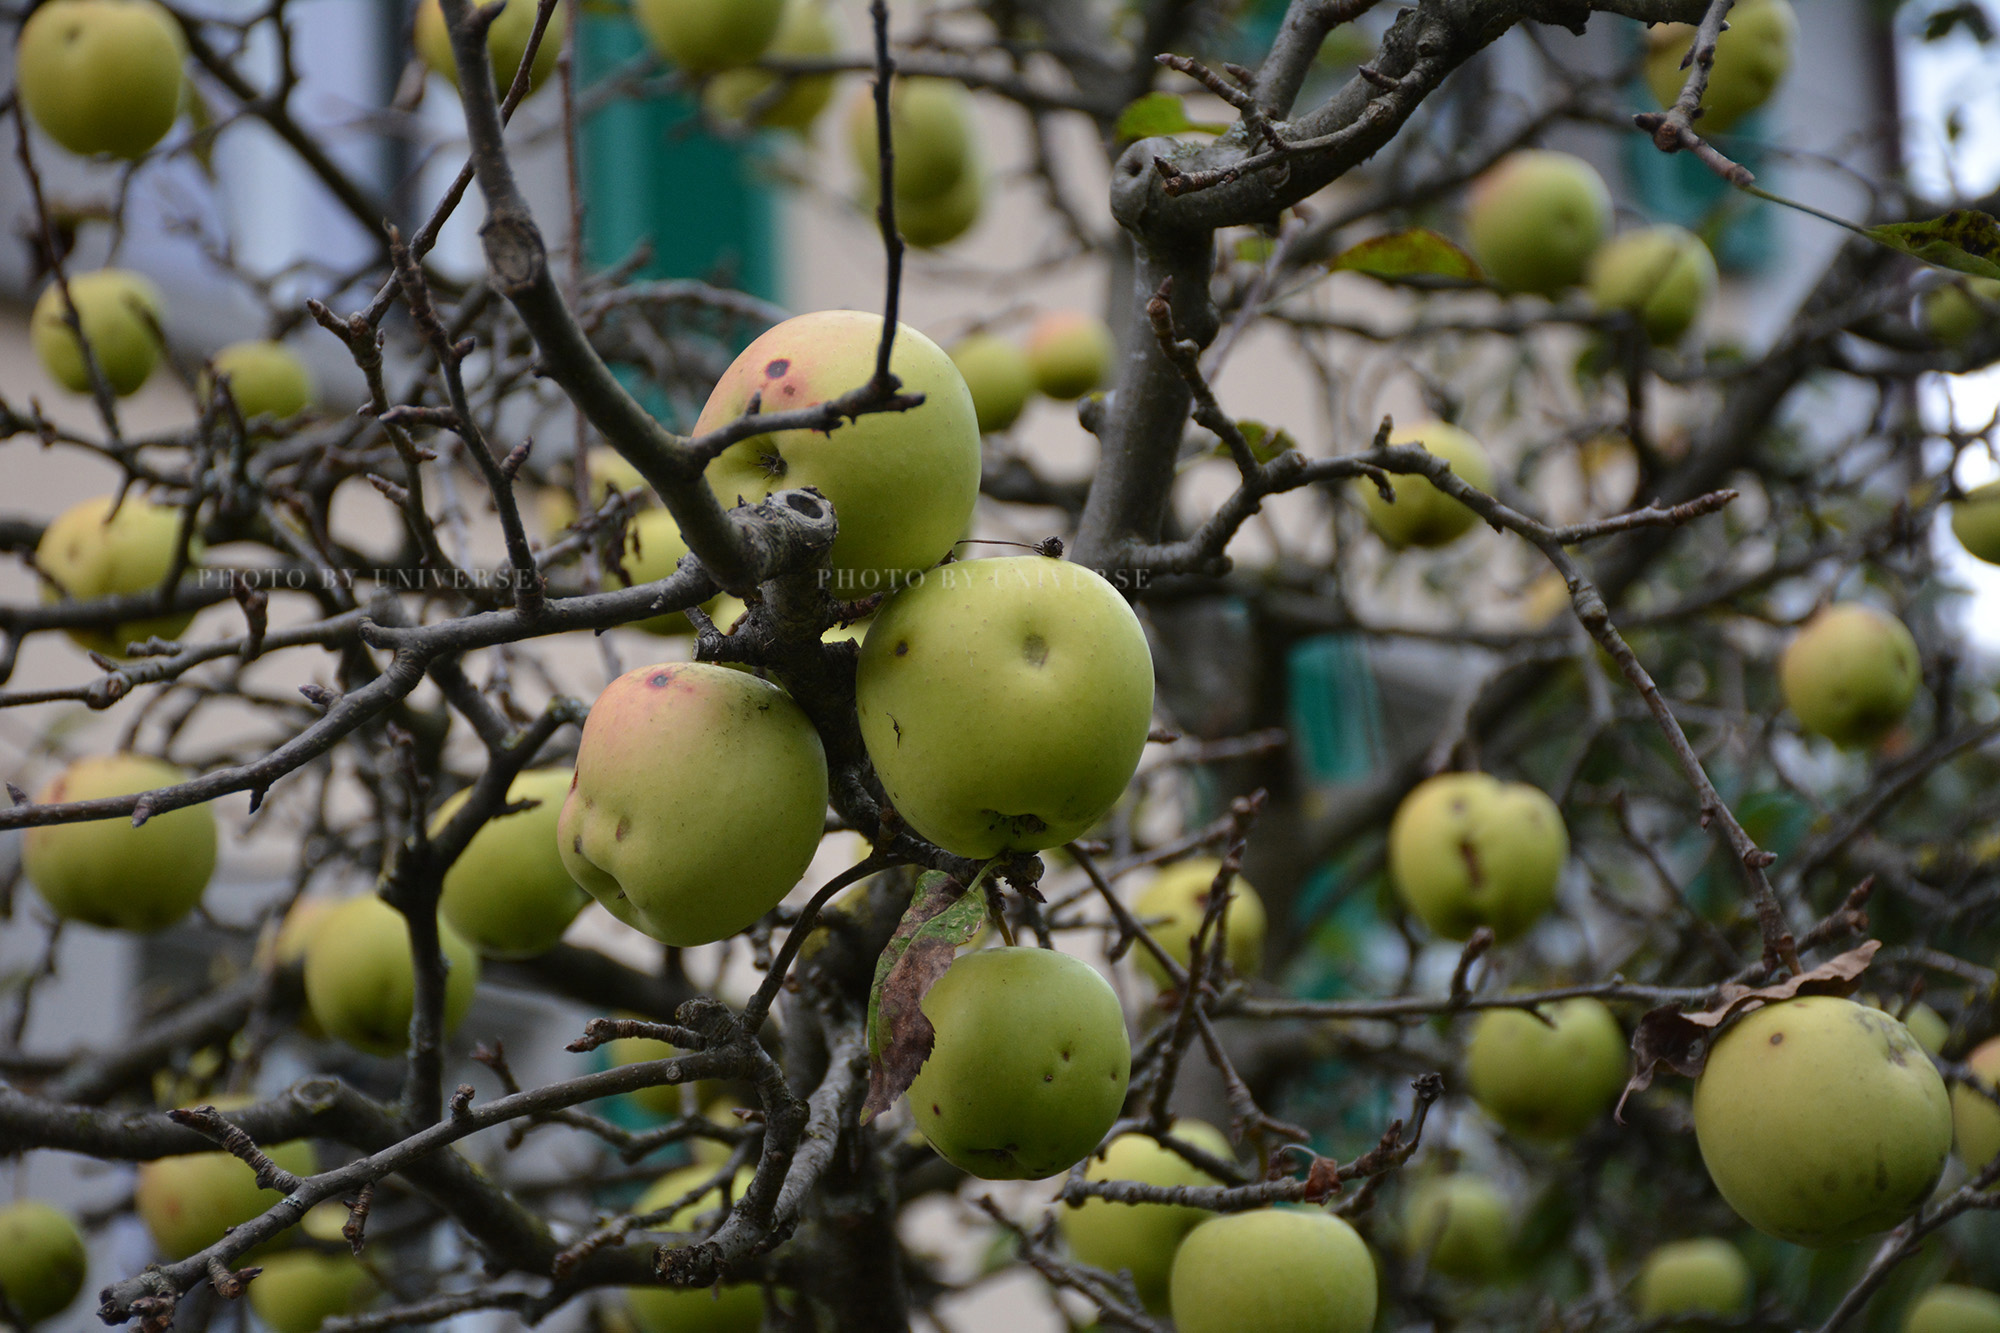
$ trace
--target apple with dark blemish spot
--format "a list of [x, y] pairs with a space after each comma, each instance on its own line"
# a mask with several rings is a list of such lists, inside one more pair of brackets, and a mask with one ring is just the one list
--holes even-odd
[[[829, 557], [833, 595], [849, 599], [892, 589], [906, 576], [934, 565], [966, 534], [977, 497], [980, 474], [980, 435], [970, 391], [952, 359], [924, 334], [899, 323], [889, 365], [905, 394], [923, 395], [922, 405], [903, 411], [876, 412], [843, 422], [831, 432], [791, 430], [756, 436], [734, 444], [712, 462], [706, 476], [723, 505], [760, 500], [782, 488], [814, 487], [834, 505], [839, 530]], [[883, 323], [879, 314], [832, 309], [796, 317], [767, 330], [737, 357], [715, 387], [694, 428], [696, 435], [720, 428], [753, 409], [766, 414], [809, 408], [864, 386], [872, 377]]]
[[1751, 1225], [1782, 1240], [1816, 1248], [1859, 1239], [1899, 1224], [1924, 1202], [1940, 1178], [1953, 1137], [1947, 1091], [1931, 1060], [1905, 1026], [1891, 1015], [1833, 996], [1810, 996], [1765, 1006], [1733, 1024], [1716, 1041], [1694, 1092], [1693, 1117], [1703, 1161], [1723, 1198]]
[[1064, 1171], [1096, 1148], [1119, 1114], [1127, 1091], [1131, 1054], [1123, 1012], [1111, 985], [1088, 963], [1051, 949], [1003, 947], [972, 952], [957, 959], [922, 999], [921, 1008], [935, 1030], [934, 1048], [907, 1092], [918, 1128], [941, 1155], [975, 1176], [985, 1179], [1041, 1179]]
[[572, 877], [619, 918], [668, 945], [690, 946], [718, 941], [752, 924], [780, 901], [806, 870], [823, 833], [828, 791], [827, 765], [820, 739], [805, 715], [782, 689], [746, 673], [710, 663], [664, 663], [627, 672], [608, 685], [592, 707], [581, 738], [573, 783], [558, 820], [558, 849]]
[[1081, 837], [1116, 804], [1136, 768], [1151, 725], [1154, 678], [1149, 647], [1137, 616], [1110, 582], [1083, 566], [1039, 555], [976, 560], [945, 566], [898, 593], [879, 612], [862, 649], [855, 688], [861, 731], [878, 775], [901, 817], [924, 837], [961, 856], [985, 858], [1007, 850], [1036, 851]]
[[1484, 925], [1503, 943], [1521, 935], [1545, 914], [1554, 901], [1561, 872], [1568, 856], [1568, 834], [1557, 805], [1542, 791], [1528, 784], [1502, 782], [1482, 772], [1438, 774], [1415, 787], [1399, 806], [1390, 826], [1388, 852], [1391, 877], [1404, 904], [1438, 936], [1461, 941]]

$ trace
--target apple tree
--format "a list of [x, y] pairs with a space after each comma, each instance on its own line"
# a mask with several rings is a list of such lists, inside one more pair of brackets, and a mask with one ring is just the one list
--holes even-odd
[[[4, 106], [38, 283], [29, 333], [63, 409], [6, 385], [0, 439], [115, 474], [107, 493], [65, 510], [17, 487], [0, 537], [30, 593], [0, 607], [13, 795], [0, 1067], [0, 1156], [112, 1163], [130, 1188], [80, 1216], [31, 1197], [0, 1203], [0, 1321], [23, 1326], [74, 1311], [96, 1254], [98, 1318], [155, 1332], [250, 1316], [279, 1333], [426, 1326], [469, 1314], [650, 1333], [982, 1327], [1007, 1284], [1048, 1327], [1306, 1333], [1426, 1326], [2000, 1329], [2000, 666], [1951, 561], [2000, 562], [1999, 421], [1960, 391], [2000, 360], [2000, 195], [1856, 156], [1866, 213], [1839, 217], [1759, 183], [1792, 147], [1761, 129], [1835, 6], [1772, 0], [979, 0], [960, 6], [784, 0], [631, 0], [647, 55], [587, 83], [579, 35], [626, 4], [426, 0], [403, 18], [404, 90], [344, 132], [403, 142], [428, 69], [465, 159], [450, 188], [391, 202], [301, 103], [301, 5], [52, 0], [11, 7], [15, 79]], [[851, 157], [882, 280], [866, 310], [788, 311], [726, 283], [639, 277], [646, 256], [585, 264], [578, 117], [668, 89], [722, 135], [791, 134], [794, 165]], [[216, 170], [216, 143], [258, 125], [365, 241], [366, 263], [260, 272], [227, 237], [210, 248], [215, 281], [265, 314], [206, 357], [177, 342], [159, 285], [122, 262], [136, 180]], [[23, 1042], [79, 932], [168, 939], [197, 920], [217, 944], [210, 978], [100, 1044]], [[1105, 295], [1099, 309], [1004, 307], [954, 266], [1002, 203], [1023, 208]], [[1745, 309], [1730, 229], [1798, 209], [1825, 240], [1784, 309]], [[1868, 33], [1994, 51], [1991, 4], [1842, 6]], [[568, 215], [532, 205], [517, 108], [550, 105]], [[278, 838], [289, 863], [246, 908], [213, 881], [246, 833]], [[1618, 153], [1708, 190], [1695, 214], [1605, 184]], [[567, 1025], [546, 1051], [498, 1040], [498, 993]], [[183, 424], [131, 430], [132, 394], [177, 375]], [[479, 275], [439, 262], [453, 215], [478, 216]], [[64, 197], [53, 163], [92, 162], [105, 200]], [[916, 284], [957, 303], [929, 332], [903, 321]], [[152, 1256], [105, 1275], [99, 1240], [124, 1228]], [[996, 126], [1026, 148], [1018, 174], [993, 170]], [[332, 351], [345, 378], [321, 391], [307, 362]]]

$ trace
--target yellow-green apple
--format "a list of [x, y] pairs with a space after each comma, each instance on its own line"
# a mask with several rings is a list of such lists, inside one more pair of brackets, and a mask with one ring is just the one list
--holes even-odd
[[1476, 1102], [1513, 1134], [1536, 1139], [1568, 1139], [1584, 1131], [1611, 1108], [1629, 1076], [1627, 1041], [1610, 1010], [1594, 998], [1578, 998], [1543, 1006], [1539, 1016], [1520, 1009], [1487, 1009], [1474, 1023], [1467, 1050], [1467, 1083]]
[[665, 944], [688, 947], [720, 940], [751, 925], [777, 904], [806, 871], [823, 834], [828, 792], [827, 767], [821, 741], [804, 713], [784, 690], [746, 673], [711, 664], [665, 663], [629, 671], [609, 684], [593, 706], [583, 731], [572, 786], [559, 817], [559, 849], [572, 877], [609, 909], [632, 913], [632, 923]]
[[[308, 895], [295, 900], [269, 939], [268, 953], [261, 943], [257, 960], [260, 967], [300, 968], [301, 985], [304, 954], [312, 935], [329, 910], [338, 904], [338, 899], [324, 895]], [[309, 1006], [302, 1004], [294, 1021], [301, 1034], [313, 1040], [324, 1040], [327, 1036], [312, 1016]]]
[[[1184, 1205], [1146, 1203], [1129, 1205], [1091, 1197], [1057, 1212], [1057, 1222], [1073, 1256], [1080, 1262], [1113, 1273], [1128, 1272], [1148, 1309], [1161, 1313], [1166, 1307], [1173, 1254], [1186, 1233], [1212, 1216], [1204, 1210]], [[1128, 1132], [1112, 1140], [1102, 1155], [1090, 1159], [1084, 1176], [1091, 1181], [1131, 1181], [1163, 1187], [1215, 1185], [1219, 1182], [1149, 1135]], [[1169, 1129], [1172, 1135], [1227, 1162], [1234, 1158], [1227, 1140], [1213, 1127], [1200, 1121], [1176, 1120]]]
[[[444, 876], [440, 908], [443, 918], [485, 956], [505, 958], [532, 957], [554, 946], [588, 899], [568, 873], [559, 851], [557, 827], [562, 804], [567, 796], [572, 772], [565, 767], [524, 771], [513, 780], [506, 795], [509, 804], [536, 800], [533, 808], [497, 817], [484, 824]], [[434, 834], [462, 808], [471, 790], [455, 793], [439, 807], [433, 822]]]
[[350, 1254], [292, 1250], [261, 1260], [262, 1273], [249, 1286], [249, 1302], [258, 1319], [273, 1333], [315, 1333], [327, 1319], [360, 1311], [373, 1297], [377, 1288], [370, 1274]]
[[1116, 349], [1112, 333], [1101, 318], [1081, 310], [1050, 311], [1038, 319], [1028, 334], [1025, 352], [1037, 388], [1051, 398], [1064, 401], [1074, 400], [1104, 385], [1109, 377]]
[[1375, 1263], [1365, 1243], [1344, 1219], [1318, 1210], [1278, 1208], [1218, 1216], [1189, 1232], [1174, 1256], [1171, 1279], [1171, 1313], [1177, 1333], [1365, 1333], [1374, 1326], [1378, 1297]]
[[[533, 31], [538, 9], [537, 0], [505, 0], [504, 9], [488, 29], [487, 49], [497, 88], [504, 94], [517, 75]], [[457, 87], [458, 72], [449, 32], [439, 0], [421, 0], [415, 17], [414, 44], [425, 65]], [[567, 20], [559, 3], [550, 17], [530, 71], [530, 94], [555, 71]]]
[[964, 379], [972, 398], [979, 430], [983, 433], [1003, 431], [1010, 427], [1018, 418], [1036, 388], [1034, 372], [1019, 344], [992, 334], [972, 334], [953, 345], [949, 353]]
[[896, 217], [898, 232], [910, 245], [923, 249], [935, 249], [956, 240], [971, 230], [981, 216], [986, 196], [985, 172], [975, 165], [969, 167], [949, 191], [932, 199], [898, 200]]
[[1717, 271], [1713, 256], [1701, 239], [1685, 229], [1671, 225], [1658, 225], [1621, 234], [1598, 249], [1589, 263], [1589, 290], [1599, 308], [1632, 313], [1652, 343], [1663, 346], [1677, 342], [1697, 320], [1717, 285]]
[[[898, 206], [937, 200], [951, 193], [966, 175], [977, 172], [975, 114], [971, 96], [962, 84], [943, 78], [897, 78], [890, 94], [891, 144], [894, 156], [895, 196]], [[880, 172], [877, 112], [872, 87], [862, 87], [849, 105], [847, 124], [849, 146], [863, 182], [862, 200], [871, 208], [879, 197]]]
[[1400, 804], [1389, 829], [1388, 853], [1391, 876], [1401, 900], [1435, 933], [1447, 939], [1466, 939], [1483, 924], [1503, 943], [1529, 929], [1553, 904], [1560, 875], [1568, 855], [1568, 837], [1559, 809], [1545, 793], [1529, 784], [1502, 782], [1484, 773], [1439, 774], [1419, 784]]
[[1993, 481], [1973, 488], [1961, 499], [1953, 503], [1951, 510], [1951, 527], [1954, 535], [1968, 553], [1987, 563], [2000, 565], [2000, 481]]
[[[587, 460], [593, 509], [601, 506], [613, 491], [641, 493], [634, 499], [634, 506], [641, 509], [657, 504], [657, 500], [637, 468], [614, 449], [601, 445], [588, 451]], [[573, 485], [566, 485], [544, 488], [539, 497], [539, 513], [545, 537], [554, 540], [577, 519]]]
[[72, 1218], [42, 1200], [24, 1199], [0, 1208], [0, 1299], [30, 1325], [59, 1313], [75, 1299], [86, 1277], [89, 1263], [83, 1240]]
[[184, 41], [175, 19], [154, 0], [55, 0], [34, 10], [20, 29], [16, 53], [16, 88], [22, 107], [49, 137], [73, 153], [138, 158], [164, 138], [177, 116], [183, 94]]
[[[21, 869], [56, 916], [105, 928], [144, 932], [158, 931], [183, 919], [199, 901], [216, 865], [217, 835], [213, 809], [206, 803], [156, 813], [136, 828], [127, 817], [33, 827], [24, 832]], [[46, 784], [36, 799], [43, 804], [141, 793], [185, 781], [188, 775], [177, 766], [140, 754], [121, 753], [80, 758]]]
[[[971, 520], [980, 478], [980, 436], [970, 393], [956, 366], [935, 343], [911, 327], [897, 325], [890, 364], [905, 394], [922, 394], [925, 402], [909, 411], [870, 413], [829, 432], [794, 430], [755, 436], [727, 448], [708, 468], [708, 481], [726, 506], [740, 497], [755, 502], [782, 488], [817, 488], [835, 507], [839, 531], [829, 556], [832, 594], [850, 599], [894, 587], [904, 576], [935, 564], [964, 536]], [[872, 376], [883, 326], [880, 315], [833, 309], [796, 317], [773, 327], [750, 344], [719, 380], [695, 425], [695, 434], [719, 428], [750, 411], [753, 399], [764, 414], [812, 407], [863, 386]]]
[[[777, 30], [763, 54], [773, 57], [798, 58], [831, 56], [839, 50], [840, 34], [835, 15], [825, 0], [786, 0]], [[837, 76], [827, 74], [796, 77], [757, 118], [758, 126], [785, 129], [806, 136], [833, 95]], [[747, 68], [726, 70], [710, 79], [703, 93], [704, 105], [712, 116], [726, 122], [743, 122], [752, 112], [755, 104], [770, 93], [780, 77], [765, 71]]]
[[[129, 493], [120, 504], [113, 495], [96, 497], [71, 507], [49, 524], [36, 548], [36, 566], [48, 579], [42, 584], [42, 600], [49, 604], [66, 597], [77, 600], [151, 592], [161, 586], [171, 569], [178, 546], [182, 515], [177, 507], [158, 505]], [[192, 621], [194, 612], [181, 612], [102, 628], [76, 627], [66, 631], [79, 646], [119, 658], [130, 644], [151, 638], [176, 639]], [[199, 560], [203, 549], [198, 533], [190, 535], [189, 562]]]
[[[162, 355], [161, 327], [164, 306], [157, 288], [144, 276], [128, 270], [107, 268], [68, 276], [68, 290], [84, 335], [113, 393], [122, 396], [135, 392], [148, 378]], [[38, 298], [30, 320], [31, 339], [39, 360], [53, 379], [72, 392], [91, 393], [93, 386], [86, 358], [69, 321], [61, 285], [51, 281]]]
[[[1155, 875], [1133, 904], [1133, 911], [1156, 941], [1185, 968], [1189, 964], [1190, 944], [1205, 915], [1214, 879], [1222, 864], [1218, 858], [1196, 857], [1174, 864]], [[1239, 875], [1230, 882], [1231, 899], [1224, 913], [1229, 967], [1240, 977], [1254, 977], [1261, 968], [1267, 916], [1257, 892]], [[1142, 948], [1133, 951], [1141, 969], [1158, 985], [1166, 985], [1167, 974], [1150, 952]]]
[[[644, 1037], [617, 1038], [602, 1047], [609, 1065], [617, 1067], [669, 1058], [687, 1053], [668, 1043]], [[679, 1116], [682, 1109], [681, 1084], [656, 1084], [626, 1094], [633, 1103], [651, 1115], [662, 1119]], [[701, 1080], [694, 1086], [697, 1101], [706, 1101], [716, 1096], [723, 1084], [714, 1080]], [[627, 1013], [621, 1017], [636, 1018], [641, 1016]]]
[[1642, 1319], [1662, 1320], [1672, 1316], [1705, 1316], [1711, 1319], [1734, 1319], [1748, 1312], [1752, 1293], [1752, 1274], [1740, 1251], [1726, 1239], [1707, 1237], [1665, 1243], [1652, 1251], [1642, 1265], [1635, 1284], [1635, 1304]]
[[[1740, 0], [1728, 14], [1728, 26], [1718, 39], [1709, 81], [1694, 128], [1702, 136], [1723, 133], [1768, 100], [1790, 67], [1797, 22], [1790, 0]], [[1680, 63], [1688, 56], [1696, 32], [1690, 24], [1667, 24], [1655, 28], [1648, 34], [1647, 83], [1662, 107], [1671, 107], [1678, 99], [1689, 73]]]
[[[626, 1288], [627, 1307], [642, 1333], [755, 1333], [763, 1327], [764, 1299], [757, 1283], [730, 1283], [711, 1289], [679, 1289], [664, 1287]], [[657, 1211], [675, 1203], [715, 1177], [717, 1168], [699, 1165], [674, 1171], [658, 1179], [633, 1206], [634, 1214]], [[675, 1232], [711, 1231], [722, 1219], [723, 1192], [716, 1187], [682, 1207], [656, 1230]], [[754, 1173], [747, 1167], [736, 1174], [730, 1192], [731, 1201], [744, 1195]]]
[[[673, 514], [663, 507], [652, 507], [633, 515], [626, 526], [626, 543], [620, 566], [632, 586], [657, 581], [671, 576], [689, 552]], [[685, 611], [671, 611], [630, 623], [631, 627], [659, 636], [685, 635], [694, 631]], [[702, 604], [721, 629], [727, 629], [735, 617], [725, 615], [721, 608], [725, 601], [735, 602], [724, 593]], [[737, 614], [741, 613], [741, 602], [737, 602]]]
[[[412, 948], [404, 915], [372, 893], [351, 898], [328, 910], [310, 935], [304, 955], [304, 984], [313, 1018], [328, 1035], [359, 1050], [382, 1056], [395, 1056], [406, 1048], [414, 1009], [415, 983]], [[478, 952], [446, 922], [438, 921], [441, 948], [448, 971], [442, 1020], [446, 1033], [457, 1030], [472, 1002], [481, 972]]]
[[1986, 1090], [1961, 1085], [1954, 1086], [1951, 1091], [1952, 1116], [1958, 1155], [1972, 1172], [1982, 1171], [2000, 1152], [2000, 1105], [1991, 1094], [2000, 1093], [2000, 1036], [1980, 1044], [1966, 1058], [1966, 1064]]
[[1116, 1119], [1124, 1101], [1130, 1069], [1130, 1047], [1121, 1006], [1109, 984], [1086, 962], [1050, 949], [1003, 946], [971, 952], [956, 959], [921, 1000], [921, 1008], [936, 1033], [933, 1048], [907, 1093], [917, 1127], [940, 1156], [982, 1179], [1041, 1179], [1065, 1170], [1094, 1150]]
[[[1476, 513], [1436, 487], [1426, 478], [1415, 474], [1388, 474], [1394, 501], [1384, 499], [1373, 480], [1356, 484], [1369, 522], [1378, 535], [1392, 546], [1442, 547], [1456, 540], [1479, 522]], [[1416, 444], [1448, 462], [1456, 476], [1481, 491], [1493, 490], [1493, 466], [1483, 446], [1470, 433], [1442, 421], [1425, 421], [1396, 429], [1392, 444]]]
[[1781, 1240], [1817, 1247], [1854, 1240], [1894, 1226], [1912, 1213], [1935, 1187], [1952, 1145], [1952, 1116], [1946, 1088], [1928, 1056], [1901, 1022], [1884, 1013], [1836, 996], [1811, 996], [1767, 1005], [1733, 1024], [1715, 1040], [1693, 1096], [1693, 1115], [1700, 1152], [1719, 1193], [1746, 1222]]
[[1910, 1305], [1901, 1327], [1901, 1333], [2000, 1333], [2000, 1294], [1959, 1284], [1938, 1284]]
[[707, 74], [756, 61], [778, 34], [785, 0], [634, 0], [633, 14], [652, 48], [663, 58], [690, 74]]
[[[232, 398], [245, 420], [267, 415], [282, 420], [304, 411], [315, 399], [315, 388], [311, 374], [299, 356], [283, 344], [265, 339], [236, 342], [216, 352], [209, 362], [215, 375], [228, 377]], [[204, 393], [209, 379], [204, 375]]]
[[1589, 260], [1608, 234], [1612, 211], [1609, 191], [1594, 167], [1572, 154], [1545, 150], [1521, 150], [1508, 155], [1478, 179], [1469, 191], [1466, 224], [1473, 253], [1488, 277], [1503, 289], [1551, 296], [1582, 281]]
[[1915, 641], [1900, 620], [1863, 603], [1838, 603], [1820, 610], [1788, 644], [1779, 662], [1780, 687], [1786, 703], [1803, 727], [1842, 746], [1871, 746], [1896, 727], [1914, 700], [1923, 676]]
[[1087, 568], [1052, 557], [996, 557], [948, 565], [907, 586], [881, 608], [861, 650], [856, 689], [859, 722], [869, 755], [894, 807], [916, 832], [960, 856], [986, 858], [1005, 850], [1036, 851], [1079, 838], [1113, 807], [1134, 773], [1151, 726], [1154, 672], [1144, 630], [1117, 589]]
[[[259, 1189], [253, 1169], [228, 1152], [217, 1151], [162, 1158], [139, 1165], [132, 1203], [160, 1252], [171, 1261], [185, 1258], [220, 1240], [228, 1231], [259, 1216], [286, 1197], [277, 1191]], [[311, 1144], [299, 1140], [272, 1145], [258, 1145], [273, 1163], [297, 1176], [311, 1176], [318, 1168]], [[221, 1112], [239, 1108], [245, 1099], [217, 1099], [211, 1104]]]
[[1489, 1178], [1467, 1173], [1433, 1175], [1416, 1184], [1406, 1198], [1402, 1214], [1402, 1235], [1405, 1252], [1431, 1271], [1466, 1282], [1487, 1282], [1507, 1266], [1515, 1225], [1507, 1198]]
[[1957, 346], [1970, 340], [1974, 334], [2000, 320], [2000, 279], [1974, 277], [1944, 284], [1932, 289], [1923, 296], [1919, 306], [1922, 325], [1936, 340], [1949, 346]]

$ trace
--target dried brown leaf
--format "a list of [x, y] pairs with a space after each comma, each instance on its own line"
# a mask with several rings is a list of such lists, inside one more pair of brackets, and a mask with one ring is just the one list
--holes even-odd
[[933, 870], [922, 875], [909, 907], [879, 957], [869, 1006], [868, 1029], [871, 1060], [868, 1096], [863, 1109], [864, 1121], [888, 1109], [909, 1086], [930, 1054], [936, 1034], [921, 1008], [922, 999], [953, 962], [958, 948], [974, 939], [986, 923], [985, 894], [967, 892], [954, 878]]

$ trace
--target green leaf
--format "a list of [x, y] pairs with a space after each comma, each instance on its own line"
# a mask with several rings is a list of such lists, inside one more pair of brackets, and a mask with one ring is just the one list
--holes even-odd
[[1226, 126], [1212, 123], [1194, 122], [1188, 118], [1181, 98], [1171, 93], [1153, 92], [1127, 105], [1120, 114], [1116, 127], [1117, 137], [1122, 141], [1134, 141], [1148, 137], [1177, 135], [1192, 132], [1219, 134], [1226, 130]]
[[1267, 262], [1275, 249], [1275, 239], [1262, 235], [1254, 235], [1238, 239], [1234, 248], [1234, 254], [1237, 261], [1243, 263], [1261, 265]]
[[1864, 233], [1879, 243], [1939, 267], [1978, 277], [2000, 279], [2000, 219], [1978, 210], [1957, 209], [1929, 221], [1880, 225], [1866, 228]]
[[870, 1084], [864, 1119], [888, 1109], [908, 1087], [930, 1054], [935, 1034], [920, 1006], [924, 995], [955, 959], [956, 950], [974, 939], [986, 923], [986, 896], [976, 888], [968, 891], [949, 875], [929, 870], [920, 879], [910, 905], [879, 957], [869, 1002], [867, 1031], [871, 1057]]
[[1356, 271], [1388, 281], [1413, 277], [1439, 277], [1477, 283], [1485, 280], [1476, 262], [1459, 246], [1435, 231], [1419, 228], [1373, 237], [1342, 252], [1329, 263], [1333, 271]]
[[[1253, 455], [1259, 463], [1267, 463], [1281, 454], [1298, 447], [1295, 440], [1282, 427], [1274, 429], [1261, 422], [1244, 418], [1236, 423]], [[1227, 455], [1226, 446], [1218, 446], [1218, 454]]]

